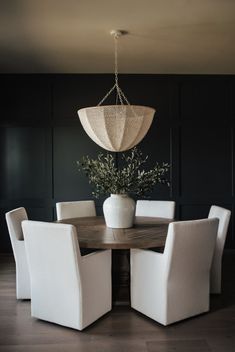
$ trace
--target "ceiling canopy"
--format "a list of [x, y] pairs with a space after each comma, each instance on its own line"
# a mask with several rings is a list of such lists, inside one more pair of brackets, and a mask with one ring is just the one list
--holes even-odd
[[235, 1], [229, 0], [144, 0], [63, 0], [37, 1], [27, 0], [9, 1], [5, 0], [0, 2], [0, 72], [24, 73], [113, 73], [113, 41], [109, 34], [112, 28], [128, 30], [129, 35], [123, 36], [120, 41], [120, 56], [119, 69], [120, 73], [203, 74], [235, 74]]

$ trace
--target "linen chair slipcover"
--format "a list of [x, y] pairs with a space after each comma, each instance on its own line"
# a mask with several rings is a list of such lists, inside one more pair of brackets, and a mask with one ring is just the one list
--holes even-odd
[[213, 257], [211, 270], [210, 281], [210, 293], [221, 293], [221, 283], [222, 261], [222, 257], [228, 228], [231, 214], [231, 211], [224, 208], [213, 205], [211, 206], [208, 218], [219, 218], [219, 223], [215, 249]]
[[157, 217], [172, 219], [174, 219], [175, 207], [175, 202], [173, 201], [165, 201], [145, 200], [138, 200], [136, 204], [136, 216]]
[[[95, 202], [92, 200], [88, 200], [84, 201], [80, 201], [60, 202], [56, 203], [57, 220], [62, 220], [70, 218], [96, 216]], [[81, 253], [82, 255], [86, 255], [90, 253], [99, 250], [95, 249], [80, 248]]]
[[30, 299], [31, 296], [30, 291], [30, 279], [25, 249], [25, 243], [23, 235], [22, 228], [21, 224], [23, 220], [27, 220], [28, 218], [25, 208], [21, 207], [8, 212], [5, 215], [8, 229], [12, 246], [14, 257], [16, 265], [16, 295], [17, 299]]
[[27, 220], [22, 223], [26, 247], [26, 251], [31, 279], [31, 315], [37, 318], [76, 329], [81, 330], [109, 311], [111, 310], [111, 250], [107, 250], [94, 253], [81, 257], [77, 237], [76, 228], [72, 225], [67, 224], [49, 223]]
[[169, 225], [164, 254], [158, 253], [149, 250], [135, 249], [131, 249], [131, 306], [142, 313], [162, 324], [167, 325], [186, 318], [205, 312], [209, 310], [209, 279], [210, 271], [215, 244], [218, 226], [218, 219], [203, 219], [201, 220], [174, 222]]
[[95, 204], [93, 200], [88, 200], [86, 201], [78, 201], [64, 202], [60, 202], [56, 203], [57, 220], [61, 220], [71, 218], [81, 217], [96, 216], [96, 213]]

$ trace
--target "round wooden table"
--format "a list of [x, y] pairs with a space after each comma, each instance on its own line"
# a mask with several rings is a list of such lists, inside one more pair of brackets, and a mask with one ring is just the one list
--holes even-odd
[[150, 248], [164, 247], [169, 223], [173, 221], [171, 220], [162, 218], [144, 217], [135, 217], [135, 222], [133, 228], [123, 229], [115, 229], [106, 227], [104, 218], [100, 216], [94, 217], [86, 217], [74, 218], [58, 221], [56, 222], [70, 224], [76, 226], [78, 235], [79, 244], [81, 248], [110, 249]]
[[79, 244], [81, 248], [103, 249], [112, 249], [112, 287], [113, 303], [117, 305], [123, 305], [130, 304], [130, 248], [159, 248], [164, 246], [167, 234], [169, 223], [173, 221], [163, 218], [141, 217], [135, 217], [135, 222], [133, 227], [128, 229], [115, 229], [106, 227], [106, 225], [103, 217], [98, 216], [96, 217], [86, 217], [74, 218], [56, 221], [60, 223], [71, 224], [77, 227], [77, 231]]

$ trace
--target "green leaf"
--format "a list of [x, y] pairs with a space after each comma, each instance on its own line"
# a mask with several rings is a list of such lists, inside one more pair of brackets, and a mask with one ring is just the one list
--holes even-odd
[[148, 156], [143, 157], [143, 155], [141, 151], [135, 147], [127, 153], [122, 153], [122, 168], [116, 168], [113, 154], [107, 153], [108, 154], [99, 153], [96, 159], [90, 159], [89, 156], [84, 156], [81, 161], [77, 161], [78, 170], [84, 172], [93, 188], [92, 194], [98, 198], [99, 196], [109, 194], [124, 193], [142, 196], [152, 191], [156, 184], [161, 183], [170, 186], [169, 182], [165, 177], [169, 170], [170, 166], [169, 164], [164, 162], [160, 165], [157, 161], [152, 169], [148, 170], [143, 169], [143, 165], [147, 162]]

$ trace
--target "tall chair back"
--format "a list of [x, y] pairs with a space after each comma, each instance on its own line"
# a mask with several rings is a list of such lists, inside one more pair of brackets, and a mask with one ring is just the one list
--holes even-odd
[[167, 325], [180, 320], [205, 312], [209, 310], [209, 299], [210, 271], [217, 233], [219, 219], [203, 219], [201, 220], [174, 222], [169, 224], [168, 232], [166, 242], [165, 249], [163, 254], [148, 250], [134, 249], [131, 250], [131, 306], [141, 312], [164, 325]]
[[163, 218], [174, 219], [175, 211], [175, 202], [173, 201], [166, 201], [146, 200], [138, 200], [136, 204], [136, 216], [157, 217]]
[[31, 296], [30, 291], [30, 279], [28, 267], [25, 250], [25, 244], [21, 225], [23, 220], [27, 220], [28, 218], [25, 208], [21, 207], [10, 211], [5, 214], [6, 218], [7, 225], [12, 246], [15, 261], [16, 265], [16, 295], [17, 299], [30, 299]]
[[31, 313], [34, 317], [59, 324], [65, 326], [81, 330], [111, 309], [111, 255], [110, 251], [106, 251], [90, 254], [81, 258], [76, 229], [73, 225], [67, 224], [39, 222], [26, 220], [22, 224], [25, 239], [27, 259], [28, 259], [31, 282]]
[[192, 281], [195, 286], [202, 287], [209, 293], [209, 274], [212, 262], [216, 239], [216, 234], [218, 226], [218, 219], [201, 219], [203, 220], [183, 221], [176, 222], [169, 224], [169, 228], [165, 246], [164, 255], [166, 262], [168, 282], [174, 282], [175, 286], [179, 287], [185, 280]]
[[221, 293], [221, 287], [222, 265], [222, 257], [226, 238], [230, 219], [231, 215], [231, 211], [227, 209], [213, 205], [211, 206], [208, 218], [219, 218], [219, 224], [218, 229], [215, 249], [212, 262], [211, 273], [210, 280], [211, 278], [210, 291], [212, 293]]
[[93, 200], [88, 200], [84, 201], [80, 201], [64, 202], [60, 202], [56, 203], [57, 220], [61, 220], [71, 218], [81, 217], [85, 217], [96, 216], [96, 213], [95, 204]]

